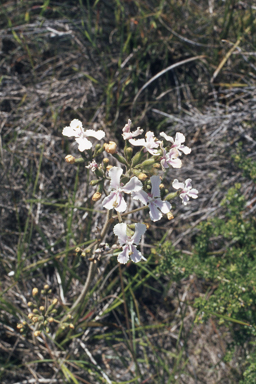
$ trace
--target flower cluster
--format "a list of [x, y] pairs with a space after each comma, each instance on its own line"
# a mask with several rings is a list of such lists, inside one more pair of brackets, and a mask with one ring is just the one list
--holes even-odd
[[[154, 222], [159, 221], [165, 214], [169, 219], [173, 218], [171, 211], [172, 206], [169, 201], [177, 196], [181, 198], [183, 204], [187, 205], [190, 197], [194, 199], [198, 197], [197, 189], [192, 188], [192, 182], [189, 178], [183, 183], [175, 179], [171, 185], [177, 192], [169, 192], [162, 183], [163, 174], [169, 168], [181, 168], [182, 162], [180, 158], [182, 154], [188, 155], [192, 150], [185, 145], [185, 136], [178, 131], [174, 138], [163, 132], [160, 133], [160, 138], [155, 137], [154, 133], [150, 131], [146, 132], [145, 138], [136, 138], [144, 132], [139, 128], [131, 132], [131, 120], [123, 127], [122, 134], [125, 143], [124, 154], [118, 154], [116, 142], [111, 141], [102, 145], [96, 143], [94, 153], [92, 149], [92, 144], [88, 137], [100, 140], [104, 139], [105, 133], [100, 130], [96, 131], [91, 129], [85, 130], [79, 120], [75, 119], [71, 122], [70, 126], [63, 129], [63, 136], [74, 137], [82, 157], [77, 159], [70, 155], [65, 158], [70, 164], [84, 162], [87, 169], [92, 171], [96, 178], [90, 182], [91, 186], [97, 186], [97, 190], [92, 197], [92, 201], [98, 201], [102, 196], [102, 192], [106, 194], [102, 201], [102, 206], [111, 213], [107, 217], [107, 222], [102, 231], [100, 239], [93, 243], [96, 250], [98, 244], [107, 234], [107, 230], [116, 218], [120, 223], [114, 225], [113, 230], [122, 249], [117, 258], [118, 262], [124, 264], [131, 260], [136, 263], [145, 259], [137, 247], [146, 231], [146, 225], [142, 223], [130, 224], [123, 222], [124, 218], [138, 210], [148, 208], [150, 219]], [[128, 193], [133, 201], [141, 202], [143, 206], [127, 213], [127, 204], [125, 197]], [[104, 151], [118, 161], [118, 165], [110, 165], [110, 158], [99, 159]], [[134, 147], [142, 147], [133, 155]], [[155, 173], [162, 170], [161, 177]], [[112, 216], [114, 211], [118, 216]], [[86, 251], [90, 252], [90, 245]]]

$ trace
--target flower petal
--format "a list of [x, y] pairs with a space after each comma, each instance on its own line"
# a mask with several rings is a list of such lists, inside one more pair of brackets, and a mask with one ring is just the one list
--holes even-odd
[[161, 180], [159, 176], [153, 176], [150, 178], [152, 187], [151, 190], [151, 194], [152, 194], [154, 198], [159, 197], [160, 197], [160, 190], [159, 185], [161, 184]]
[[141, 252], [138, 251], [135, 246], [132, 245], [131, 247], [132, 249], [132, 254], [130, 256], [131, 260], [136, 263], [140, 261], [141, 259], [146, 260], [141, 253]]
[[172, 184], [172, 187], [175, 189], [183, 189], [184, 187], [184, 183], [179, 182], [178, 179], [175, 179]]
[[190, 190], [189, 190], [187, 194], [189, 195], [187, 196], [194, 198], [192, 199], [197, 199], [198, 197], [198, 190], [193, 188]]
[[129, 140], [130, 144], [131, 144], [135, 146], [145, 146], [146, 144], [146, 143], [145, 139], [140, 139], [134, 140], [136, 139], [131, 139]]
[[120, 186], [120, 180], [121, 176], [123, 173], [123, 169], [120, 167], [115, 167], [117, 166], [113, 167], [109, 170], [109, 175], [111, 179], [110, 186], [113, 189], [118, 189]]
[[136, 192], [142, 189], [143, 185], [141, 181], [135, 176], [133, 176], [125, 186], [121, 188], [122, 191], [126, 193]]
[[117, 192], [115, 191], [111, 191], [109, 195], [104, 198], [102, 202], [103, 207], [109, 210], [113, 209], [115, 204], [117, 201]]
[[159, 199], [156, 199], [154, 202], [157, 208], [161, 210], [162, 213], [166, 214], [170, 211], [172, 207], [170, 203], [167, 201], [163, 201]]
[[177, 132], [175, 136], [175, 144], [179, 145], [185, 142], [185, 138], [184, 134], [183, 134], [179, 132]]
[[126, 264], [128, 262], [129, 258], [129, 247], [128, 245], [124, 247], [122, 252], [118, 255], [117, 261], [122, 264]]
[[79, 137], [75, 139], [78, 144], [79, 144], [78, 149], [81, 153], [82, 152], [91, 148], [92, 147], [92, 143], [84, 137]]
[[174, 139], [170, 136], [169, 136], [163, 132], [162, 133], [161, 131], [160, 136], [165, 137], [163, 138], [167, 141], [171, 141], [170, 142], [174, 143]]
[[118, 192], [117, 195], [117, 199], [115, 205], [114, 204], [114, 209], [119, 212], [125, 212], [127, 205], [121, 192]]
[[143, 190], [139, 190], [141, 191], [138, 191], [133, 194], [132, 193], [132, 198], [135, 200], [139, 200], [142, 204], [147, 205], [149, 201], [149, 197], [147, 193]]
[[69, 126], [67, 127], [65, 127], [62, 132], [63, 135], [69, 137], [75, 136], [75, 132], [74, 129]]
[[135, 226], [135, 232], [131, 239], [133, 243], [138, 244], [140, 242], [141, 238], [141, 237], [146, 231], [146, 225], [140, 223], [136, 223]]
[[149, 202], [149, 207], [150, 211], [149, 212], [151, 220], [155, 222], [156, 221], [160, 220], [162, 217], [162, 213], [159, 211], [154, 203], [155, 202], [151, 202], [150, 204]]
[[118, 223], [120, 224], [116, 224], [113, 229], [114, 234], [118, 237], [118, 242], [119, 240], [120, 245], [126, 244], [127, 240], [128, 240], [128, 236], [126, 234], [127, 224], [125, 223]]
[[105, 132], [101, 130], [96, 131], [94, 130], [88, 129], [90, 130], [86, 130], [85, 133], [86, 136], [93, 137], [99, 140], [101, 140], [104, 136], [105, 138]]
[[82, 122], [81, 121], [77, 119], [73, 119], [70, 124], [70, 126], [73, 130], [77, 130], [79, 131], [83, 130]]

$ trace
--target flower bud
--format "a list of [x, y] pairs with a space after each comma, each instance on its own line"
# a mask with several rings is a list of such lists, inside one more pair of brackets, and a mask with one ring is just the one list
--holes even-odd
[[73, 324], [71, 324], [73, 323], [69, 324], [69, 326], [72, 330], [73, 329], [75, 328]]
[[32, 319], [32, 321], [35, 323], [39, 321], [37, 320], [39, 320], [37, 316], [33, 316]]
[[80, 247], [76, 247], [75, 250], [76, 254], [77, 253], [81, 252], [81, 248]]
[[154, 163], [156, 164], [153, 164], [153, 168], [160, 169], [161, 167], [162, 166], [158, 163]]
[[146, 174], [141, 172], [138, 176], [138, 179], [142, 181], [146, 180], [148, 177]]
[[53, 317], [49, 317], [48, 320], [49, 324], [50, 323], [54, 322], [54, 318]]
[[44, 286], [44, 290], [49, 290], [50, 286], [47, 284], [45, 285]]
[[21, 330], [19, 329], [23, 328], [23, 325], [21, 324], [17, 324], [17, 329]]
[[92, 180], [90, 183], [91, 186], [94, 186], [100, 183], [102, 181], [100, 180], [96, 179], [98, 180], [94, 179], [96, 180]]
[[36, 337], [40, 336], [41, 332], [42, 331], [35, 331], [34, 334], [35, 338]]
[[107, 172], [108, 171], [113, 167], [112, 165], [108, 165], [106, 168]]
[[172, 213], [170, 212], [168, 212], [167, 215], [167, 219], [170, 220], [174, 219], [174, 217]]
[[128, 166], [128, 164], [125, 158], [121, 155], [117, 153], [114, 153], [113, 156], [115, 158], [121, 163], [127, 166]]
[[139, 164], [142, 159], [143, 159], [144, 155], [143, 151], [142, 150], [138, 152], [137, 152], [133, 158], [132, 159], [132, 167], [134, 167]]
[[28, 315], [28, 317], [31, 321], [32, 319], [34, 316], [34, 315], [31, 311]]
[[44, 310], [45, 312], [45, 307], [44, 306], [40, 306], [39, 309], [39, 310], [43, 312]]
[[155, 164], [155, 160], [154, 158], [150, 158], [146, 160], [145, 160], [141, 165], [142, 168], [152, 166]]
[[104, 144], [104, 148], [106, 152], [111, 154], [115, 154], [117, 149], [117, 144], [115, 142], [111, 141], [108, 143], [106, 143]]
[[32, 291], [32, 295], [33, 297], [37, 296], [39, 291], [38, 292], [38, 288], [33, 288]]
[[125, 155], [127, 160], [130, 162], [133, 152], [133, 148], [129, 147], [126, 147], [124, 150]]
[[95, 149], [93, 157], [94, 155], [94, 157], [102, 153], [105, 149], [104, 144], [102, 147], [99, 143], [97, 145], [96, 143]]
[[75, 157], [71, 155], [67, 155], [65, 158], [65, 161], [70, 164], [74, 164], [76, 159], [75, 158]]
[[39, 314], [39, 312], [35, 307], [35, 310], [34, 308], [32, 312], [35, 314]]
[[109, 159], [108, 158], [104, 158], [103, 161], [103, 163], [107, 165], [109, 163]]
[[165, 201], [167, 201], [172, 199], [176, 197], [179, 193], [178, 191], [176, 192], [170, 193], [165, 197]]
[[33, 302], [28, 302], [27, 306], [28, 304], [28, 307], [30, 307], [34, 306]]
[[94, 193], [94, 195], [92, 197], [92, 201], [96, 202], [97, 201], [101, 198], [102, 194], [99, 192], [98, 192]]
[[163, 183], [162, 182], [159, 186], [160, 189], [163, 189], [165, 187]]
[[104, 177], [103, 176], [103, 171], [101, 169], [97, 168], [96, 167], [95, 172], [96, 176], [100, 178]]

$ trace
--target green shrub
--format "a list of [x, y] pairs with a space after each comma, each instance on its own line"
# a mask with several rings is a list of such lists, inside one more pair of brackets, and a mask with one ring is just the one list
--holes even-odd
[[[201, 281], [204, 295], [195, 299], [194, 306], [198, 309], [197, 322], [202, 322], [212, 315], [218, 317], [220, 325], [224, 323], [228, 324], [233, 334], [233, 345], [243, 346], [245, 358], [240, 368], [244, 370], [244, 379], [240, 384], [251, 384], [256, 382], [256, 354], [253, 341], [256, 333], [256, 224], [255, 217], [245, 217], [245, 199], [241, 192], [241, 185], [237, 184], [229, 190], [221, 203], [222, 209], [220, 216], [213, 218], [201, 223], [198, 227], [192, 254], [188, 254], [174, 248], [170, 242], [166, 242], [159, 252], [163, 255], [160, 267], [161, 272], [167, 274], [172, 281], [178, 281], [191, 275], [195, 276]], [[244, 166], [244, 174], [253, 179], [252, 169], [256, 169], [256, 164], [245, 159], [239, 164]]]

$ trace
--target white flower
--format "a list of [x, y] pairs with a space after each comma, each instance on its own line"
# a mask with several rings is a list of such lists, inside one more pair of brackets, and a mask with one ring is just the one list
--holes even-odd
[[133, 192], [139, 191], [143, 186], [140, 180], [135, 176], [131, 178], [129, 182], [125, 185], [121, 187], [120, 179], [123, 172], [122, 168], [118, 167], [112, 167], [109, 171], [109, 175], [111, 179], [110, 186], [113, 190], [109, 195], [105, 197], [102, 203], [105, 208], [109, 210], [115, 208], [116, 211], [121, 212], [125, 211], [127, 205], [122, 195], [123, 192], [129, 194]]
[[85, 131], [82, 126], [82, 122], [77, 119], [73, 119], [75, 120], [72, 120], [69, 127], [65, 127], [63, 130], [62, 134], [65, 136], [70, 137], [75, 137], [76, 142], [79, 144], [78, 149], [78, 150], [82, 152], [91, 148], [92, 147], [92, 143], [86, 138], [88, 137], [92, 137], [98, 139], [96, 140], [100, 140], [105, 136], [105, 132], [101, 130], [95, 131], [90, 129]]
[[153, 132], [150, 131], [145, 134], [146, 138], [146, 140], [144, 139], [137, 139], [139, 140], [131, 139], [129, 141], [130, 143], [135, 146], [144, 146], [144, 152], [148, 151], [151, 155], [155, 155], [159, 153], [154, 149], [159, 147], [160, 141], [157, 140]]
[[193, 188], [192, 187], [192, 181], [191, 179], [187, 179], [185, 180], [185, 184], [180, 182], [176, 179], [175, 179], [172, 184], [173, 188], [177, 189], [181, 189], [180, 196], [184, 205], [188, 205], [187, 204], [189, 200], [189, 197], [191, 197], [194, 199], [198, 198], [198, 190]]
[[167, 135], [163, 132], [161, 132], [160, 135], [161, 136], [165, 138], [165, 140], [169, 141], [173, 144], [171, 148], [175, 148], [178, 150], [179, 154], [180, 155], [181, 155], [180, 151], [181, 151], [185, 154], [187, 154], [191, 153], [191, 149], [183, 144], [181, 144], [185, 142], [185, 137], [182, 133], [178, 132], [176, 133], [175, 140], [170, 136]]
[[132, 132], [130, 131], [131, 127], [131, 123], [132, 123], [130, 119], [128, 119], [128, 124], [125, 125], [122, 131], [123, 131], [123, 133], [122, 135], [124, 140], [128, 140], [139, 135], [143, 133], [143, 129], [137, 128], [136, 131]]
[[131, 236], [127, 235], [127, 223], [120, 223], [115, 225], [113, 230], [115, 235], [118, 236], [118, 240], [123, 249], [123, 251], [119, 254], [117, 259], [119, 263], [126, 264], [130, 258], [135, 263], [139, 262], [141, 259], [146, 260], [141, 253], [137, 250], [136, 246], [140, 241], [146, 230], [146, 226], [139, 223], [135, 224], [135, 233]]
[[181, 160], [178, 158], [179, 154], [178, 150], [175, 148], [171, 148], [169, 152], [166, 153], [165, 147], [164, 149], [162, 143], [162, 141], [160, 145], [162, 152], [160, 163], [163, 171], [170, 166], [171, 166], [174, 168], [181, 168], [182, 164]]
[[161, 180], [159, 176], [153, 176], [150, 178], [152, 187], [151, 189], [151, 193], [146, 193], [145, 191], [141, 190], [132, 194], [132, 195], [135, 200], [139, 200], [145, 205], [149, 204], [149, 206], [150, 212], [149, 212], [151, 220], [155, 222], [159, 220], [163, 217], [162, 213], [166, 214], [170, 212], [171, 208], [171, 204], [170, 203], [166, 201], [162, 201], [160, 197], [160, 190], [159, 185], [161, 184]]

